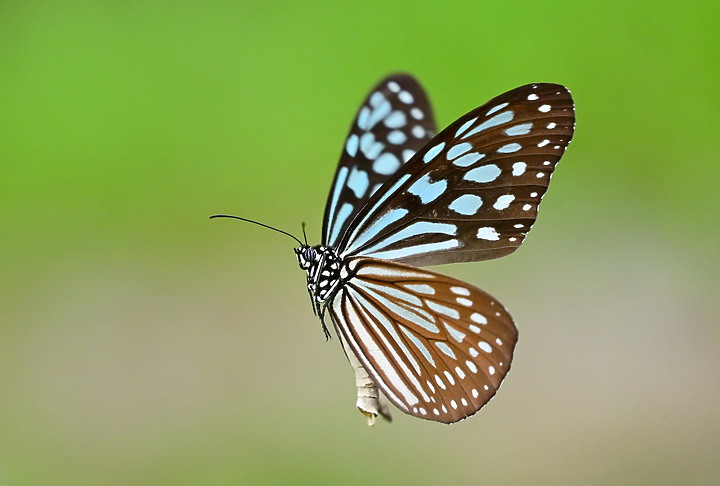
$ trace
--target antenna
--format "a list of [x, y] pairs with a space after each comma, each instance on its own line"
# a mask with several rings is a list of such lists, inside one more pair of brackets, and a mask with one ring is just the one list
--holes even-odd
[[303, 243], [293, 235], [287, 232], [271, 226], [253, 220], [231, 215], [218, 214], [210, 216], [210, 219], [221, 218], [230, 218], [239, 220], [255, 224], [275, 231], [286, 235], [292, 238], [296, 241], [303, 247]]
[[302, 229], [305, 242], [306, 245], [308, 245], [307, 241], [307, 237], [305, 229], [306, 228], [306, 224], [303, 220], [302, 225]]

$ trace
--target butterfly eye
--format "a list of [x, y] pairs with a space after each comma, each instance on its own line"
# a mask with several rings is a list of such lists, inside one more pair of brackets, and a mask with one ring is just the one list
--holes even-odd
[[317, 253], [315, 249], [311, 247], [309, 247], [305, 250], [304, 255], [304, 257], [306, 261], [311, 262], [315, 260], [316, 258]]

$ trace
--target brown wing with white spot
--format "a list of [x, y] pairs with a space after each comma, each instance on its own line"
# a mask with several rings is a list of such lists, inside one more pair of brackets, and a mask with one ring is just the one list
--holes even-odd
[[376, 191], [406, 163], [422, 147], [435, 135], [436, 129], [427, 95], [417, 81], [411, 75], [397, 74], [388, 77], [379, 83], [369, 94], [361, 106], [348, 134], [327, 202], [323, 224], [323, 244], [330, 246], [335, 246], [356, 214]]
[[351, 277], [332, 301], [330, 312], [337, 329], [382, 391], [402, 411], [421, 418], [446, 423], [456, 422], [477, 412], [496, 392], [509, 369], [518, 334], [511, 317], [501, 304], [482, 290], [452, 278], [410, 266], [376, 259], [356, 258], [347, 262]]
[[337, 248], [341, 256], [364, 256], [421, 265], [492, 259], [509, 254], [519, 247], [537, 217], [538, 206], [547, 189], [552, 173], [572, 138], [575, 122], [573, 102], [569, 91], [562, 85], [539, 83], [521, 87], [508, 92], [463, 116], [431, 140], [374, 195], [356, 217], [352, 230], [347, 232]]

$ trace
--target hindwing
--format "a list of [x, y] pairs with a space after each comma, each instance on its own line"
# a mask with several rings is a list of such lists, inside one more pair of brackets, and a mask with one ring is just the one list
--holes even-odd
[[333, 321], [341, 337], [350, 347], [385, 395], [404, 412], [421, 418], [447, 423], [455, 422], [475, 413], [494, 395], [508, 371], [517, 339], [517, 331], [511, 317], [501, 304], [490, 295], [471, 285], [443, 275], [414, 267], [376, 259], [356, 258], [348, 261], [350, 278], [334, 298], [329, 307]]

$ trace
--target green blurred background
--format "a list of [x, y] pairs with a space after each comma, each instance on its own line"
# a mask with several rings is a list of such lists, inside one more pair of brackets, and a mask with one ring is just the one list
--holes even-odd
[[[720, 479], [720, 340], [718, 286], [720, 228], [718, 120], [720, 73], [718, 2], [479, 2], [260, 2], [49, 1], [0, 2], [0, 485], [461, 484], [716, 484]], [[501, 299], [514, 315], [521, 333], [513, 368], [500, 393], [477, 417], [449, 427], [396, 414], [396, 421], [369, 429], [354, 408], [354, 378], [336, 340], [326, 344], [309, 304], [289, 239], [250, 225], [206, 218], [219, 211], [255, 218], [297, 233], [307, 220], [311, 241], [318, 242], [324, 203], [347, 128], [362, 97], [384, 74], [412, 71], [429, 91], [440, 127], [499, 93], [527, 82], [546, 81], [569, 85], [577, 103], [577, 133], [556, 175], [528, 244], [510, 258], [439, 269], [482, 287]]]

